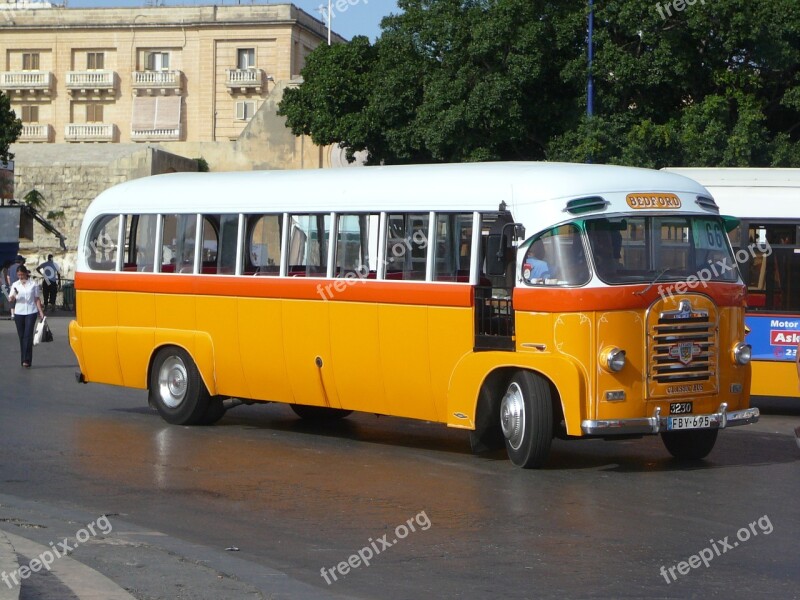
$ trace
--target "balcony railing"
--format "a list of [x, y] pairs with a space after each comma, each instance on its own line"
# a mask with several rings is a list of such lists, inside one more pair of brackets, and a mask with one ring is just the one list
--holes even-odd
[[133, 81], [133, 87], [137, 94], [145, 92], [151, 94], [157, 92], [164, 94], [171, 89], [180, 92], [182, 87], [182, 72], [178, 70], [171, 70], [169, 71], [137, 71], [132, 73]]
[[91, 91], [97, 93], [114, 91], [116, 88], [116, 72], [109, 70], [89, 70], [85, 71], [67, 71], [66, 86], [70, 93], [87, 93]]
[[23, 124], [21, 133], [18, 139], [19, 142], [51, 142], [53, 138], [53, 129], [51, 125], [47, 124]]
[[138, 130], [131, 130], [131, 139], [134, 141], [179, 141], [181, 138], [181, 128], [176, 128], [174, 129], [160, 129]]
[[51, 72], [47, 71], [9, 71], [0, 73], [0, 89], [13, 93], [32, 92], [37, 92], [50, 93], [53, 86], [53, 76]]
[[116, 128], [114, 124], [94, 123], [88, 124], [68, 124], [65, 129], [65, 139], [70, 142], [111, 142], [115, 141], [116, 135]]
[[260, 94], [264, 80], [264, 70], [255, 68], [250, 68], [246, 69], [227, 69], [226, 74], [226, 85], [232, 94], [239, 90], [245, 92], [249, 89], [253, 89]]

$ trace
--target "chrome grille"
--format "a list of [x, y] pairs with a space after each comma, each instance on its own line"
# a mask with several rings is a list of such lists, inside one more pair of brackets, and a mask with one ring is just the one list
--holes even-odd
[[690, 304], [682, 302], [679, 310], [662, 312], [651, 334], [651, 377], [653, 381], [663, 384], [685, 383], [706, 381], [716, 376], [717, 361], [716, 342], [716, 323], [709, 318], [708, 310], [692, 310]]

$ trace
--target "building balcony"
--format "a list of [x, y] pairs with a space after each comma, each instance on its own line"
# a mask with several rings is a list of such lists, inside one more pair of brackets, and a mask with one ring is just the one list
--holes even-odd
[[177, 141], [180, 141], [182, 132], [180, 127], [176, 128], [158, 129], [132, 129], [131, 134], [132, 141], [137, 142]]
[[53, 127], [49, 124], [23, 124], [21, 133], [17, 141], [20, 142], [37, 143], [48, 143], [53, 141]]
[[91, 123], [87, 124], [70, 124], [65, 127], [65, 139], [69, 142], [112, 142], [116, 141], [116, 126], [113, 124], [99, 123]]
[[226, 69], [226, 84], [231, 94], [240, 93], [246, 93], [250, 90], [260, 94], [264, 86], [265, 74], [262, 69], [252, 68], [246, 69]]
[[0, 89], [10, 94], [22, 95], [23, 94], [50, 94], [52, 91], [54, 78], [52, 73], [48, 71], [11, 71], [0, 73]]
[[117, 88], [117, 77], [115, 71], [105, 70], [85, 70], [83, 71], [68, 71], [66, 78], [66, 86], [69, 93], [73, 95], [77, 94], [86, 95], [91, 93], [98, 95], [115, 92]]
[[172, 90], [179, 95], [182, 90], [183, 73], [178, 70], [170, 70], [168, 71], [139, 71], [133, 72], [132, 77], [133, 89], [138, 96], [144, 94], [151, 95], [158, 94], [165, 95]]

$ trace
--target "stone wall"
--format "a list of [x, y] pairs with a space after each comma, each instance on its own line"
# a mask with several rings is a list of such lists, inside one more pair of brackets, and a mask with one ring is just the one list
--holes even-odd
[[46, 259], [47, 254], [52, 253], [66, 278], [74, 277], [78, 238], [85, 211], [91, 201], [104, 190], [118, 183], [146, 176], [177, 171], [197, 171], [196, 161], [169, 153], [159, 148], [139, 145], [15, 145], [11, 150], [16, 153], [15, 195], [19, 200], [34, 188], [44, 196], [45, 206], [39, 212], [46, 218], [50, 211], [61, 211], [63, 215], [48, 219], [66, 238], [67, 251], [62, 250], [57, 238], [37, 223], [34, 224], [34, 241], [21, 241], [20, 253], [26, 257], [29, 268], [34, 268]]

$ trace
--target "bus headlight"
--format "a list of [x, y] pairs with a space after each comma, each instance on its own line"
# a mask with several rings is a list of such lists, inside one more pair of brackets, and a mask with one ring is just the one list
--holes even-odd
[[738, 342], [733, 348], [732, 354], [734, 362], [740, 365], [746, 365], [751, 362], [752, 348], [750, 345], [743, 342]]
[[622, 370], [626, 363], [626, 352], [616, 347], [607, 347], [602, 350], [600, 354], [600, 362], [602, 367], [608, 371], [613, 372], [618, 372]]

